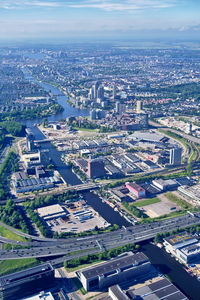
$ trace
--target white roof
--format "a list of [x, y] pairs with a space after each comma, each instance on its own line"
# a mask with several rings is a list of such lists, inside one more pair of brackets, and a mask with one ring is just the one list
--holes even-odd
[[161, 140], [164, 136], [161, 134], [154, 133], [150, 132], [135, 132], [128, 137], [131, 138], [135, 140], [144, 140], [154, 142], [160, 142]]
[[56, 205], [52, 205], [40, 208], [37, 210], [39, 215], [41, 216], [39, 217], [44, 217], [50, 215], [61, 213], [64, 213], [64, 209], [58, 204], [54, 204]]

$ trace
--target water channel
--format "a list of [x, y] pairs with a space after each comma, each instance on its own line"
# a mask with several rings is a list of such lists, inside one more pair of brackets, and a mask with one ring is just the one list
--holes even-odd
[[[159, 271], [168, 276], [175, 285], [192, 300], [200, 300], [200, 282], [195, 278], [190, 276], [176, 260], [163, 250], [147, 242], [142, 244], [142, 250], [149, 258], [152, 263]], [[87, 201], [107, 222], [121, 226], [129, 226], [130, 224], [107, 204], [100, 199], [94, 192], [84, 192], [83, 195]], [[51, 90], [52, 94], [60, 96], [56, 96], [58, 103], [62, 105], [64, 109], [63, 113], [48, 117], [48, 121], [57, 121], [73, 115], [74, 116], [88, 116], [88, 110], [82, 110], [71, 107], [67, 102], [67, 98], [64, 94], [60, 95], [61, 93], [58, 89], [48, 84], [37, 82], [47, 91]], [[50, 156], [64, 180], [72, 185], [80, 184], [81, 182], [71, 170], [71, 169], [64, 164], [61, 159], [61, 153], [49, 142], [41, 143], [41, 147], [50, 150]], [[35, 123], [41, 123], [43, 119], [36, 119], [32, 120], [26, 121], [23, 123], [32, 130], [37, 140], [45, 139], [45, 137], [37, 127], [33, 127]], [[25, 75], [27, 79], [36, 82], [34, 78], [30, 74], [26, 72]]]

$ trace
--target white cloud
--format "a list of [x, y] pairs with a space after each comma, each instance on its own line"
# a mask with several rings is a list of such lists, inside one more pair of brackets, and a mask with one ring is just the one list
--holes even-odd
[[26, 0], [28, 1], [20, 0], [0, 0], [0, 8], [7, 9], [13, 9], [29, 7], [52, 7], [52, 8], [60, 6], [59, 1], [44, 1], [46, 0], [40, 1], [32, 1]]
[[124, 11], [135, 10], [153, 8], [166, 8], [174, 6], [177, 2], [174, 0], [163, 0], [162, 2], [159, 0], [130, 0], [118, 1], [106, 0], [102, 1], [98, 0], [85, 0], [81, 1], [77, 1], [74, 3], [70, 2], [69, 6], [75, 8], [95, 8], [104, 10], [109, 11]]
[[44, 7], [50, 8], [59, 7], [82, 8], [94, 8], [103, 10], [108, 11], [123, 11], [144, 9], [153, 8], [165, 8], [174, 6], [177, 0], [125, 0], [121, 1], [119, 0], [115, 1], [111, 0], [57, 0], [41, 0], [43, 1], [37, 0], [0, 0], [0, 8], [9, 9], [29, 7]]

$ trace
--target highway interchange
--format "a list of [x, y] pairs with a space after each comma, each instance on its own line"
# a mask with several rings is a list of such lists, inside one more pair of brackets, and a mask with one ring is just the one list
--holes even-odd
[[[146, 224], [140, 224], [128, 227], [124, 227], [115, 231], [107, 233], [78, 238], [58, 239], [48, 239], [27, 235], [27, 237], [32, 238], [32, 241], [26, 243], [13, 241], [9, 241], [11, 243], [26, 246], [26, 248], [7, 250], [0, 250], [0, 260], [27, 258], [36, 257], [36, 258], [45, 257], [50, 257], [64, 255], [64, 257], [58, 260], [62, 261], [70, 259], [74, 257], [79, 257], [88, 253], [92, 253], [99, 252], [132, 243], [141, 242], [153, 238], [158, 233], [174, 230], [178, 228], [184, 228], [191, 225], [200, 224], [200, 211], [194, 214], [189, 213], [185, 215], [178, 217], [161, 221], [158, 221]], [[7, 239], [0, 237], [0, 241], [4, 242], [8, 242]], [[15, 230], [20, 236], [24, 234]]]

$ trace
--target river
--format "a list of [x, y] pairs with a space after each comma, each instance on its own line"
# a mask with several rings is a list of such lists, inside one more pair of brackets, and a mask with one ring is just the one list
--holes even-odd
[[[63, 93], [57, 88], [49, 84], [40, 82], [35, 79], [28, 71], [23, 69], [23, 72], [26, 79], [41, 86], [42, 88], [48, 92], [51, 91], [51, 93], [55, 95], [58, 103], [63, 107], [64, 111], [55, 115], [54, 115], [47, 117], [47, 120], [52, 122], [54, 121], [58, 121], [66, 118], [72, 116], [78, 117], [79, 116], [87, 116], [89, 115], [89, 111], [72, 107], [67, 101], [68, 100], [67, 96]], [[22, 123], [28, 127], [32, 127], [35, 123], [39, 124], [45, 119], [43, 118], [36, 118], [38, 119], [28, 120]]]
[[[178, 262], [162, 249], [159, 248], [145, 241], [142, 245], [141, 250], [147, 255], [152, 263], [159, 271], [168, 276], [176, 286], [192, 300], [200, 300], [200, 282], [196, 279], [188, 274]], [[106, 203], [101, 201], [101, 199], [93, 192], [84, 192], [83, 195], [86, 200], [107, 222], [121, 226], [129, 226], [130, 224]], [[49, 142], [41, 143], [41, 147], [50, 150], [50, 156], [64, 180], [72, 185], [80, 184], [81, 182], [71, 169], [64, 164], [61, 159], [61, 153]], [[87, 116], [89, 111], [72, 108], [67, 102], [67, 97], [63, 95], [64, 96], [56, 96], [58, 103], [62, 105], [65, 110], [60, 114], [48, 117], [48, 121], [56, 121], [71, 116]], [[43, 119], [36, 119], [23, 122], [26, 126], [31, 128], [37, 140], [45, 139], [45, 137], [39, 129], [33, 126], [36, 123], [40, 123]], [[60, 95], [61, 93], [58, 89], [48, 84], [37, 82], [47, 91], [51, 90], [54, 95]], [[26, 74], [27, 78], [35, 82], [35, 80], [28, 74]]]

